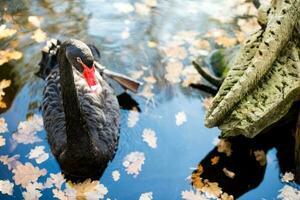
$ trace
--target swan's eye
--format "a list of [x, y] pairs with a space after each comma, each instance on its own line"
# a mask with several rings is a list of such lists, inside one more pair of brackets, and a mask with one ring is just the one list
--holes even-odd
[[83, 63], [80, 57], [76, 57], [76, 61], [81, 64], [83, 64]]

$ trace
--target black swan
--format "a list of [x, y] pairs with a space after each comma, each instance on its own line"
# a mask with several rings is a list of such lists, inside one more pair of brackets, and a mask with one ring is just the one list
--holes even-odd
[[[53, 55], [47, 62], [57, 62], [58, 65], [52, 69], [43, 69], [47, 71], [46, 85], [43, 94], [42, 111], [45, 129], [47, 133], [47, 137], [52, 152], [56, 158], [64, 174], [71, 177], [94, 177], [101, 176], [108, 163], [113, 157], [118, 144], [119, 132], [119, 107], [117, 99], [112, 89], [102, 77], [95, 68], [96, 62], [93, 57], [99, 56], [98, 50], [91, 48], [79, 40], [71, 39], [61, 44], [58, 49], [49, 49], [49, 53]], [[40, 63], [41, 66], [48, 63]], [[47, 55], [43, 52], [43, 57]]]

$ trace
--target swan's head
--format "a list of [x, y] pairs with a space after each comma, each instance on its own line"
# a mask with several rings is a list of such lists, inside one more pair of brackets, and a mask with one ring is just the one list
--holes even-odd
[[96, 88], [99, 84], [96, 77], [96, 71], [94, 62], [94, 58], [90, 48], [84, 43], [78, 40], [72, 39], [71, 39], [68, 46], [66, 48], [66, 56], [70, 64], [76, 68], [82, 75], [91, 89]]

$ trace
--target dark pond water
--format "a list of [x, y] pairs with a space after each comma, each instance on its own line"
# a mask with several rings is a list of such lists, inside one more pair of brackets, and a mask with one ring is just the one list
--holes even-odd
[[[254, 142], [258, 146], [243, 140], [231, 141], [232, 149], [232, 157], [217, 151], [216, 146], [219, 129], [209, 129], [204, 126], [205, 103], [209, 95], [185, 86], [185, 80], [198, 81], [200, 76], [196, 75], [191, 66], [191, 61], [197, 54], [206, 55], [211, 51], [222, 46], [207, 34], [219, 34], [221, 29], [227, 32], [233, 39], [238, 26], [234, 18], [238, 14], [233, 6], [240, 3], [227, 0], [191, 0], [183, 1], [177, 0], [137, 1], [89, 0], [83, 1], [42, 0], [40, 1], [0, 1], [1, 23], [18, 31], [11, 38], [0, 41], [1, 50], [12, 48], [21, 52], [24, 56], [16, 61], [11, 61], [0, 66], [0, 81], [7, 78], [12, 81], [10, 87], [4, 90], [6, 94], [2, 100], [7, 104], [7, 109], [2, 109], [0, 117], [6, 120], [8, 132], [2, 134], [6, 141], [0, 148], [0, 154], [10, 157], [19, 155], [18, 161], [24, 164], [28, 162], [40, 169], [46, 169], [47, 173], [32, 181], [45, 184], [50, 175], [60, 173], [59, 167], [50, 151], [44, 130], [38, 130], [35, 136], [41, 139], [37, 141], [31, 135], [14, 135], [18, 130], [18, 125], [32, 115], [41, 116], [40, 107], [44, 82], [33, 74], [39, 69], [38, 65], [45, 42], [38, 42], [31, 38], [37, 27], [28, 21], [28, 16], [38, 16], [40, 21], [39, 28], [50, 38], [64, 39], [69, 38], [76, 38], [95, 45], [100, 49], [102, 59], [101, 63], [112, 70], [137, 78], [145, 84], [138, 95], [130, 94], [138, 102], [141, 112], [122, 110], [119, 148], [114, 158], [99, 181], [108, 189], [103, 199], [205, 199], [204, 196], [188, 196], [188, 192], [197, 194], [189, 179], [197, 175], [200, 165], [204, 170], [203, 176], [211, 182], [218, 182], [224, 191], [240, 199], [277, 199], [280, 189], [285, 185], [281, 180], [281, 175], [289, 168], [290, 156], [286, 154], [289, 150], [279, 147], [280, 139], [265, 142], [265, 140]], [[22, 199], [26, 191], [32, 195], [29, 199], [34, 198], [34, 190], [38, 193], [39, 199], [53, 199], [55, 185], [49, 188], [41, 187], [26, 188], [17, 183], [15, 176], [17, 165], [14, 161], [11, 169], [5, 165], [2, 157], [0, 168], [0, 180], [8, 180], [14, 184], [12, 196], [0, 193], [0, 199]], [[140, 172], [135, 170], [136, 174], [128, 174], [126, 170], [126, 156], [133, 152], [141, 152], [131, 154], [134, 159], [143, 159]], [[39, 146], [44, 146], [44, 152], [49, 154], [49, 158], [42, 162], [29, 157], [30, 151]], [[143, 139], [143, 133], [154, 133], [158, 139], [152, 149]], [[255, 159], [253, 151], [263, 150], [262, 161], [267, 161], [261, 165]], [[207, 199], [213, 191], [220, 196], [216, 188], [207, 186]], [[235, 177], [224, 176], [224, 168], [235, 173]], [[117, 182], [112, 177], [112, 172], [121, 174]], [[36, 121], [24, 125], [27, 132], [26, 126], [38, 126]], [[278, 158], [283, 149], [282, 164], [278, 163]], [[214, 165], [211, 160], [215, 157], [219, 159]], [[64, 187], [71, 187], [64, 184], [61, 190], [68, 194]], [[200, 43], [205, 36], [208, 43]], [[97, 199], [101, 197], [96, 195], [89, 199]], [[177, 122], [175, 115], [181, 113]], [[24, 172], [24, 177], [33, 175]], [[115, 89], [120, 93], [120, 88]]]

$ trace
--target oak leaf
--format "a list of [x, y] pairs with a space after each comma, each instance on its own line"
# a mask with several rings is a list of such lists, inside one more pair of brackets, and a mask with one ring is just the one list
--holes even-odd
[[22, 187], [26, 187], [29, 183], [37, 181], [39, 177], [46, 175], [47, 171], [46, 169], [39, 169], [38, 167], [34, 167], [31, 163], [28, 162], [24, 164], [26, 165], [21, 164], [17, 165], [15, 169], [14, 168], [12, 172], [14, 173], [13, 179], [15, 180], [16, 185], [21, 185]]

